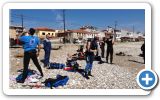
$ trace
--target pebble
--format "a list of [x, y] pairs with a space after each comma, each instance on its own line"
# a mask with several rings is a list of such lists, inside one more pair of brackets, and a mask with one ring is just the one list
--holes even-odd
[[[114, 45], [114, 54], [121, 51], [125, 52], [126, 55], [133, 55], [130, 57], [128, 56], [118, 57], [114, 55], [113, 65], [105, 63], [100, 65], [99, 65], [97, 61], [94, 61], [93, 66], [92, 73], [95, 77], [90, 77], [89, 81], [83, 77], [80, 73], [76, 72], [71, 72], [65, 71], [62, 69], [49, 69], [43, 68], [43, 64], [41, 62], [40, 64], [44, 73], [44, 77], [42, 78], [38, 84], [39, 85], [43, 82], [48, 78], [56, 78], [57, 73], [58, 74], [62, 75], [66, 75], [70, 78], [69, 79], [68, 83], [64, 86], [60, 86], [56, 88], [59, 89], [134, 89], [141, 88], [137, 85], [135, 77], [139, 70], [143, 69], [143, 67], [138, 67], [144, 65], [137, 63], [128, 61], [128, 59], [139, 60], [137, 61], [143, 62], [143, 58], [139, 57], [136, 56], [141, 52], [140, 47], [142, 43], [136, 42], [138, 43], [133, 42], [135, 43], [130, 43], [131, 45], [128, 45], [129, 43], [125, 44], [126, 43], [118, 44]], [[22, 86], [22, 84], [16, 82], [14, 78], [20, 74], [20, 73], [17, 72], [18, 68], [19, 67], [15, 64], [17, 63], [21, 65], [18, 66], [23, 66], [23, 59], [15, 59], [14, 56], [10, 56], [11, 58], [10, 75], [10, 85], [9, 83], [10, 88], [15, 89], [31, 89], [31, 87], [29, 86]], [[79, 47], [75, 46], [67, 48], [67, 45], [60, 50], [52, 50], [51, 54], [51, 58], [50, 60], [51, 62], [64, 63], [65, 65], [66, 61], [67, 53], [69, 53], [74, 54], [78, 48]], [[78, 60], [79, 65], [81, 65], [81, 69], [84, 69], [86, 64], [86, 60]], [[39, 73], [32, 61], [31, 60], [29, 65], [30, 69], [36, 70]], [[39, 60], [40, 60], [44, 58], [44, 53], [42, 49], [40, 53]], [[50, 89], [47, 87], [33, 87], [33, 89], [40, 89], [38, 88], [46, 89]], [[9, 54], [15, 53], [17, 49], [11, 49]], [[133, 67], [129, 66], [132, 64], [136, 65]], [[19, 49], [20, 52], [23, 52], [23, 49]], [[31, 84], [26, 82], [25, 82], [25, 84]], [[105, 61], [105, 58], [101, 59]]]

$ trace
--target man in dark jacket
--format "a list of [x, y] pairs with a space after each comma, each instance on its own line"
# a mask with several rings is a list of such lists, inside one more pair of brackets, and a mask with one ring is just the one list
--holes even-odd
[[106, 40], [107, 46], [107, 52], [106, 59], [106, 63], [108, 63], [108, 57], [110, 54], [110, 64], [112, 64], [113, 58], [113, 45], [114, 43], [113, 36], [109, 36], [111, 37]]

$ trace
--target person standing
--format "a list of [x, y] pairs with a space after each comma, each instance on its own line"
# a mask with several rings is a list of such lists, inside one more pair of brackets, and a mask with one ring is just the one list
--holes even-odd
[[87, 76], [92, 76], [91, 72], [92, 70], [94, 58], [97, 52], [97, 40], [96, 36], [93, 40], [93, 41], [88, 40], [86, 46], [86, 62], [85, 73], [84, 77], [87, 79], [88, 79], [90, 78]]
[[104, 63], [104, 61], [102, 61], [101, 57], [102, 51], [101, 46], [101, 42], [99, 42], [99, 38], [98, 37], [97, 44], [97, 53], [95, 59], [96, 59], [100, 62], [97, 63], [100, 64]]
[[145, 63], [145, 42], [144, 42], [141, 47], [142, 55], [142, 56], [144, 60], [144, 65]]
[[52, 47], [51, 46], [50, 35], [48, 34], [47, 33], [46, 38], [43, 42], [44, 49], [45, 53], [43, 63], [44, 63], [44, 67], [47, 67], [49, 65], [50, 55]]
[[[41, 75], [41, 77], [43, 77], [43, 73], [40, 65], [39, 64], [37, 57], [38, 55], [39, 57], [40, 49], [40, 42], [38, 37], [34, 36], [33, 36], [35, 32], [35, 29], [31, 28], [29, 30], [29, 34], [30, 35], [26, 36], [23, 35], [19, 37], [19, 40], [22, 42], [24, 51], [23, 65], [24, 69], [23, 67], [22, 79], [19, 81], [17, 82], [20, 83], [24, 83], [26, 78], [27, 78], [28, 72], [28, 66], [31, 58], [33, 62], [39, 71]], [[38, 51], [37, 53], [36, 49], [38, 45]]]
[[103, 39], [100, 43], [101, 53], [101, 57], [104, 58], [105, 48], [105, 37], [103, 37]]
[[113, 36], [109, 36], [111, 37], [107, 38], [106, 42], [107, 44], [107, 48], [106, 59], [106, 63], [108, 63], [108, 57], [110, 54], [110, 64], [112, 64], [113, 58], [113, 45], [114, 43]]

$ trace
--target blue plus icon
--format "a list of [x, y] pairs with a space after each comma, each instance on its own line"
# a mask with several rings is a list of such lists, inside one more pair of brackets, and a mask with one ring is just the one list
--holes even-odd
[[137, 76], [137, 82], [138, 84], [142, 89], [149, 90], [153, 88], [154, 88], [157, 83], [157, 77], [156, 73], [150, 70], [143, 70], [139, 72]]
[[145, 84], [148, 85], [150, 84], [148, 83], [154, 79], [152, 78], [151, 77], [150, 79], [149, 74], [146, 74], [145, 78], [142, 78], [142, 81], [145, 81]]

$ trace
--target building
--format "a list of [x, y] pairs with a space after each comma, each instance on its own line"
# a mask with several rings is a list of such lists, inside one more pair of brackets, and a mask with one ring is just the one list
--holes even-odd
[[73, 39], [77, 39], [81, 40], [85, 39], [85, 40], [89, 38], [93, 38], [94, 36], [95, 35], [90, 32], [86, 31], [82, 29], [77, 29], [79, 30], [71, 30], [71, 36]]
[[[9, 27], [9, 34], [10, 46], [18, 45], [21, 44], [19, 40], [18, 41], [18, 36], [22, 34], [21, 33], [26, 29], [21, 27], [23, 26], [16, 26], [12, 25], [10, 26]], [[22, 32], [22, 30], [23, 30], [23, 31]]]
[[90, 33], [81, 29], [76, 29], [78, 30], [68, 30], [64, 32], [65, 31], [62, 32], [61, 30], [58, 34], [58, 37], [63, 38], [65, 38], [67, 42], [74, 42], [76, 40], [83, 40], [88, 38], [90, 37], [88, 36], [93, 37], [89, 35], [91, 34]]
[[139, 33], [134, 33], [130, 31], [121, 29], [121, 31], [117, 33], [121, 34], [120, 35], [121, 42], [122, 41], [144, 41], [145, 38], [143, 34], [138, 32]]
[[90, 33], [91, 34], [86, 34], [86, 39], [90, 38], [94, 38], [96, 36], [100, 38], [101, 40], [104, 36], [105, 38], [105, 32], [104, 32], [100, 30], [97, 29], [99, 28], [92, 26], [82, 26], [80, 29], [84, 30]]
[[39, 28], [35, 28], [36, 30], [36, 34], [40, 39], [44, 39], [48, 33], [52, 38], [57, 37], [57, 35], [56, 30], [43, 27]]
[[85, 41], [89, 39], [92, 39], [96, 36], [98, 36], [98, 33], [95, 31], [91, 31], [87, 29], [78, 29], [76, 30], [70, 30], [70, 35], [72, 40], [76, 39], [80, 40]]
[[10, 39], [17, 39], [17, 36], [22, 33], [22, 26], [13, 26], [13, 25], [9, 27], [9, 35]]
[[73, 41], [78, 40], [85, 41], [90, 38], [94, 38], [97, 34], [96, 32], [92, 32], [85, 29], [79, 28], [81, 29], [69, 30], [65, 31], [65, 34], [63, 30], [63, 32], [60, 32], [58, 33], [58, 37], [63, 37], [63, 38], [67, 39], [68, 42], [75, 42]]
[[143, 34], [139, 32], [135, 33], [136, 32], [133, 33], [132, 31], [125, 29], [116, 29], [115, 31], [115, 29], [111, 27], [107, 27], [107, 29], [102, 31], [106, 33], [105, 34], [106, 37], [112, 35], [116, 41], [143, 41], [144, 39], [144, 35]]
[[113, 28], [109, 26], [104, 30], [101, 31], [104, 32], [105, 37], [109, 38], [109, 36], [113, 36], [114, 40], [118, 41], [120, 36], [119, 32], [118, 34], [119, 30], [116, 29], [115, 31], [115, 28]]

